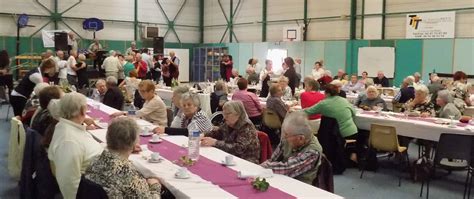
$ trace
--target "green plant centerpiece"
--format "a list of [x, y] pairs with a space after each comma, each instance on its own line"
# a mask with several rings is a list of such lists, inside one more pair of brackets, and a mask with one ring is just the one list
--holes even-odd
[[255, 189], [262, 192], [267, 191], [269, 187], [269, 183], [267, 182], [265, 178], [262, 178], [258, 177], [251, 182], [251, 183], [254, 189]]
[[179, 160], [181, 162], [179, 163], [183, 165], [181, 166], [188, 167], [194, 165], [196, 161], [195, 161], [191, 159], [187, 156], [181, 156]]

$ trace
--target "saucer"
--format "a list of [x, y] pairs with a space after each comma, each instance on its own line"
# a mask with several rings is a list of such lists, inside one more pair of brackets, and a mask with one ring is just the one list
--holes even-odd
[[162, 139], [160, 139], [156, 141], [155, 141], [152, 139], [150, 139], [149, 142], [152, 143], [158, 143], [162, 142]]
[[150, 133], [146, 134], [142, 133], [139, 135], [145, 137], [152, 136], [153, 134], [154, 133]]
[[148, 162], [153, 163], [158, 163], [162, 161], [163, 160], [160, 156], [158, 159], [154, 160], [150, 158], [149, 160], [148, 158]]
[[222, 165], [227, 166], [235, 166], [236, 164], [235, 160], [234, 162], [233, 160], [230, 164], [228, 163], [224, 160], [222, 160], [221, 163]]
[[190, 176], [187, 172], [185, 175], [178, 175], [178, 173], [176, 173], [175, 176], [175, 178], [180, 179], [186, 179], [190, 178]]

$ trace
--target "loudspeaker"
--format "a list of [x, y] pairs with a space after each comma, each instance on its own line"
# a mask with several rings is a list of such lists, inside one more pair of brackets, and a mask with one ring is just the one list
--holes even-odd
[[153, 40], [153, 53], [155, 54], [159, 54], [163, 55], [164, 53], [164, 37], [154, 37]]
[[54, 35], [55, 49], [56, 51], [59, 50], [67, 51], [68, 49], [68, 34], [64, 32], [55, 32]]

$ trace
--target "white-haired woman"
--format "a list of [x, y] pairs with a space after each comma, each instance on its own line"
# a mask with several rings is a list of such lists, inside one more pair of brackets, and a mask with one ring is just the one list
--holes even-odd
[[260, 165], [266, 168], [272, 169], [274, 173], [286, 175], [311, 185], [316, 177], [321, 154], [322, 154], [322, 148], [317, 138], [314, 136], [305, 113], [299, 111], [295, 112], [289, 113], [282, 125], [282, 140], [272, 155], [271, 159], [264, 162]]
[[150, 178], [146, 179], [142, 174], [138, 172], [132, 162], [128, 159], [139, 139], [138, 140], [139, 129], [137, 124], [133, 119], [125, 117], [121, 117], [113, 120], [107, 130], [106, 138], [107, 142], [107, 149], [102, 152], [88, 167], [85, 172], [85, 178], [94, 182], [104, 188], [109, 198], [160, 198], [161, 186], [157, 178]]
[[292, 96], [292, 91], [290, 87], [287, 85], [289, 85], [289, 81], [288, 77], [282, 76], [281, 76], [278, 81], [278, 83], [281, 88], [283, 92], [282, 98], [285, 99], [290, 99], [294, 96]]
[[52, 162], [56, 178], [61, 192], [64, 198], [75, 198], [79, 184], [81, 176], [92, 160], [103, 151], [103, 147], [87, 132], [85, 126], [82, 125], [85, 121], [87, 109], [87, 105], [85, 96], [75, 92], [66, 94], [60, 99], [59, 106], [60, 114], [59, 123], [56, 125], [52, 139], [48, 149], [48, 159]]
[[414, 82], [414, 78], [413, 76], [409, 76], [404, 79], [400, 90], [396, 95], [393, 100], [396, 102], [403, 104], [412, 99], [415, 97], [415, 90], [413, 86]]
[[225, 103], [223, 109], [223, 114], [225, 123], [219, 127], [220, 128], [207, 134], [202, 138], [201, 143], [204, 146], [213, 146], [238, 157], [254, 163], [259, 163], [260, 151], [260, 146], [255, 127], [248, 118], [243, 105], [241, 101], [230, 101]]
[[435, 113], [434, 104], [430, 102], [429, 96], [429, 92], [428, 88], [424, 85], [418, 85], [415, 89], [415, 94], [414, 98], [406, 103], [405, 104], [406, 111], [416, 111], [420, 112], [420, 116], [422, 117], [426, 117], [435, 116]]
[[181, 113], [175, 118], [180, 121], [173, 121], [171, 127], [167, 127], [161, 126], [154, 129], [154, 133], [155, 132], [160, 134], [165, 133], [169, 135], [183, 135], [188, 136], [188, 129], [189, 125], [193, 124], [202, 132], [210, 132], [212, 129], [212, 124], [210, 120], [206, 115], [204, 111], [201, 110], [200, 105], [199, 97], [195, 94], [187, 92], [181, 95], [180, 98]]
[[442, 91], [438, 91], [438, 94], [436, 100], [436, 104], [440, 107], [438, 111], [436, 112], [436, 116], [442, 118], [449, 118], [454, 115], [454, 119], [458, 120], [461, 116], [461, 113], [455, 105], [454, 105], [452, 96], [448, 90], [440, 90]]
[[382, 110], [387, 110], [387, 106], [385, 101], [381, 98], [378, 91], [376, 87], [372, 86], [368, 86], [366, 90], [366, 94], [361, 96], [356, 102], [355, 105], [365, 110], [374, 110], [378, 107], [382, 108]]

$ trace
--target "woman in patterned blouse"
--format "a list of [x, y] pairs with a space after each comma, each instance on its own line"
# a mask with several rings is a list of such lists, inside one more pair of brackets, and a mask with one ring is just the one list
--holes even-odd
[[219, 127], [220, 128], [207, 134], [202, 138], [201, 143], [202, 146], [213, 146], [233, 155], [254, 163], [259, 163], [260, 151], [260, 146], [255, 127], [248, 118], [243, 105], [241, 101], [229, 101], [224, 104], [223, 109], [223, 114], [225, 123]]
[[420, 112], [420, 116], [423, 117], [431, 117], [435, 116], [435, 110], [434, 105], [430, 100], [428, 96], [429, 92], [428, 88], [424, 85], [420, 85], [415, 87], [415, 95], [414, 99], [411, 100], [406, 103], [405, 106], [407, 110], [416, 111]]
[[138, 128], [137, 124], [132, 118], [121, 117], [113, 120], [113, 121], [108, 128], [106, 137], [107, 145], [107, 149], [102, 152], [90, 165], [86, 170], [85, 177], [90, 180], [103, 187], [109, 198], [160, 198], [161, 186], [157, 178], [151, 178], [145, 179], [143, 175], [140, 174], [128, 159], [133, 150], [135, 145], [138, 141]]

